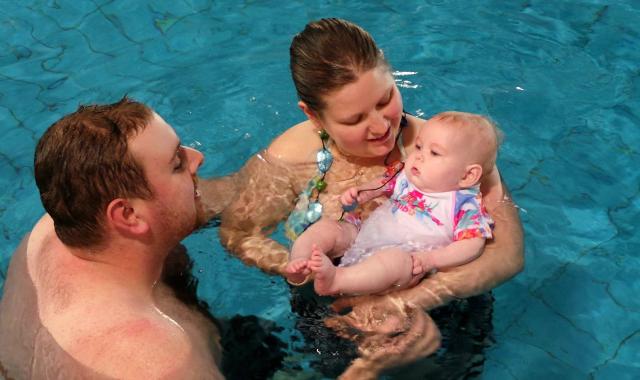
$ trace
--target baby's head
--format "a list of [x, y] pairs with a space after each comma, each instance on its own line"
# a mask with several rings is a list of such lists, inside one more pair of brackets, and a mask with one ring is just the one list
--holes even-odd
[[481, 115], [461, 112], [448, 111], [438, 114], [427, 121], [419, 130], [414, 151], [410, 154], [407, 160], [405, 170], [410, 181], [420, 190], [426, 192], [440, 192], [451, 191], [471, 187], [477, 184], [486, 176], [492, 172], [495, 164], [501, 133], [492, 121]]

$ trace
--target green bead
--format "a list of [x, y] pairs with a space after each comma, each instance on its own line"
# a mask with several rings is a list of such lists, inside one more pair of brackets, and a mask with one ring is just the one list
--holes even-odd
[[325, 130], [321, 130], [319, 133], [321, 140], [325, 141], [329, 139], [329, 135]]
[[325, 190], [327, 186], [327, 183], [323, 180], [319, 180], [316, 184], [315, 186], [318, 191], [321, 192]]

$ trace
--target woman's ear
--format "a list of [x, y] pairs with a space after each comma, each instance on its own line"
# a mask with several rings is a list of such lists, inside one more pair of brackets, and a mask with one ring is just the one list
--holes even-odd
[[475, 185], [479, 182], [482, 175], [482, 169], [481, 165], [477, 164], [467, 165], [465, 172], [463, 176], [458, 183], [461, 188], [467, 188], [471, 187]]
[[298, 106], [319, 131], [323, 129], [322, 125], [316, 112], [311, 109], [305, 102], [299, 100], [298, 105]]
[[149, 230], [149, 225], [143, 217], [136, 210], [131, 202], [126, 199], [119, 198], [111, 201], [107, 207], [106, 219], [108, 224], [123, 235], [134, 236], [138, 236], [146, 234]]

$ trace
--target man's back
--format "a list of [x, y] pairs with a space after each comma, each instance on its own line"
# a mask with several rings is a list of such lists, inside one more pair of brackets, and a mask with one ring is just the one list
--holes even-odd
[[152, 303], [127, 303], [131, 300], [108, 293], [109, 288], [101, 288], [100, 281], [78, 271], [73, 265], [73, 259], [55, 236], [51, 219], [46, 215], [25, 238], [15, 253], [10, 266], [0, 309], [0, 373], [8, 378], [26, 379], [31, 378], [110, 378], [102, 373], [121, 378], [136, 377], [143, 374], [151, 378], [174, 374], [180, 377], [222, 377], [214, 365], [214, 357], [219, 358], [220, 352], [215, 328], [206, 319], [180, 303], [166, 287], [159, 285], [154, 290]]
[[27, 234], [14, 254], [10, 265], [0, 308], [0, 374], [9, 379], [52, 378], [67, 378], [71, 379], [90, 378], [100, 378], [99, 374], [92, 371], [75, 360], [62, 349], [41, 322], [38, 310], [38, 300], [35, 286], [27, 268], [27, 252], [30, 248], [30, 242], [36, 243], [41, 237]]

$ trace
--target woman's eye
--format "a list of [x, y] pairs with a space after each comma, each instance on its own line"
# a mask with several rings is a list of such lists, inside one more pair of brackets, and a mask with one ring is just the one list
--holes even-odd
[[393, 88], [388, 94], [378, 105], [380, 107], [387, 105], [391, 101], [393, 94]]
[[354, 117], [344, 122], [343, 123], [343, 124], [348, 125], [353, 125], [357, 124], [362, 120], [362, 116], [360, 115], [356, 116], [358, 117]]

